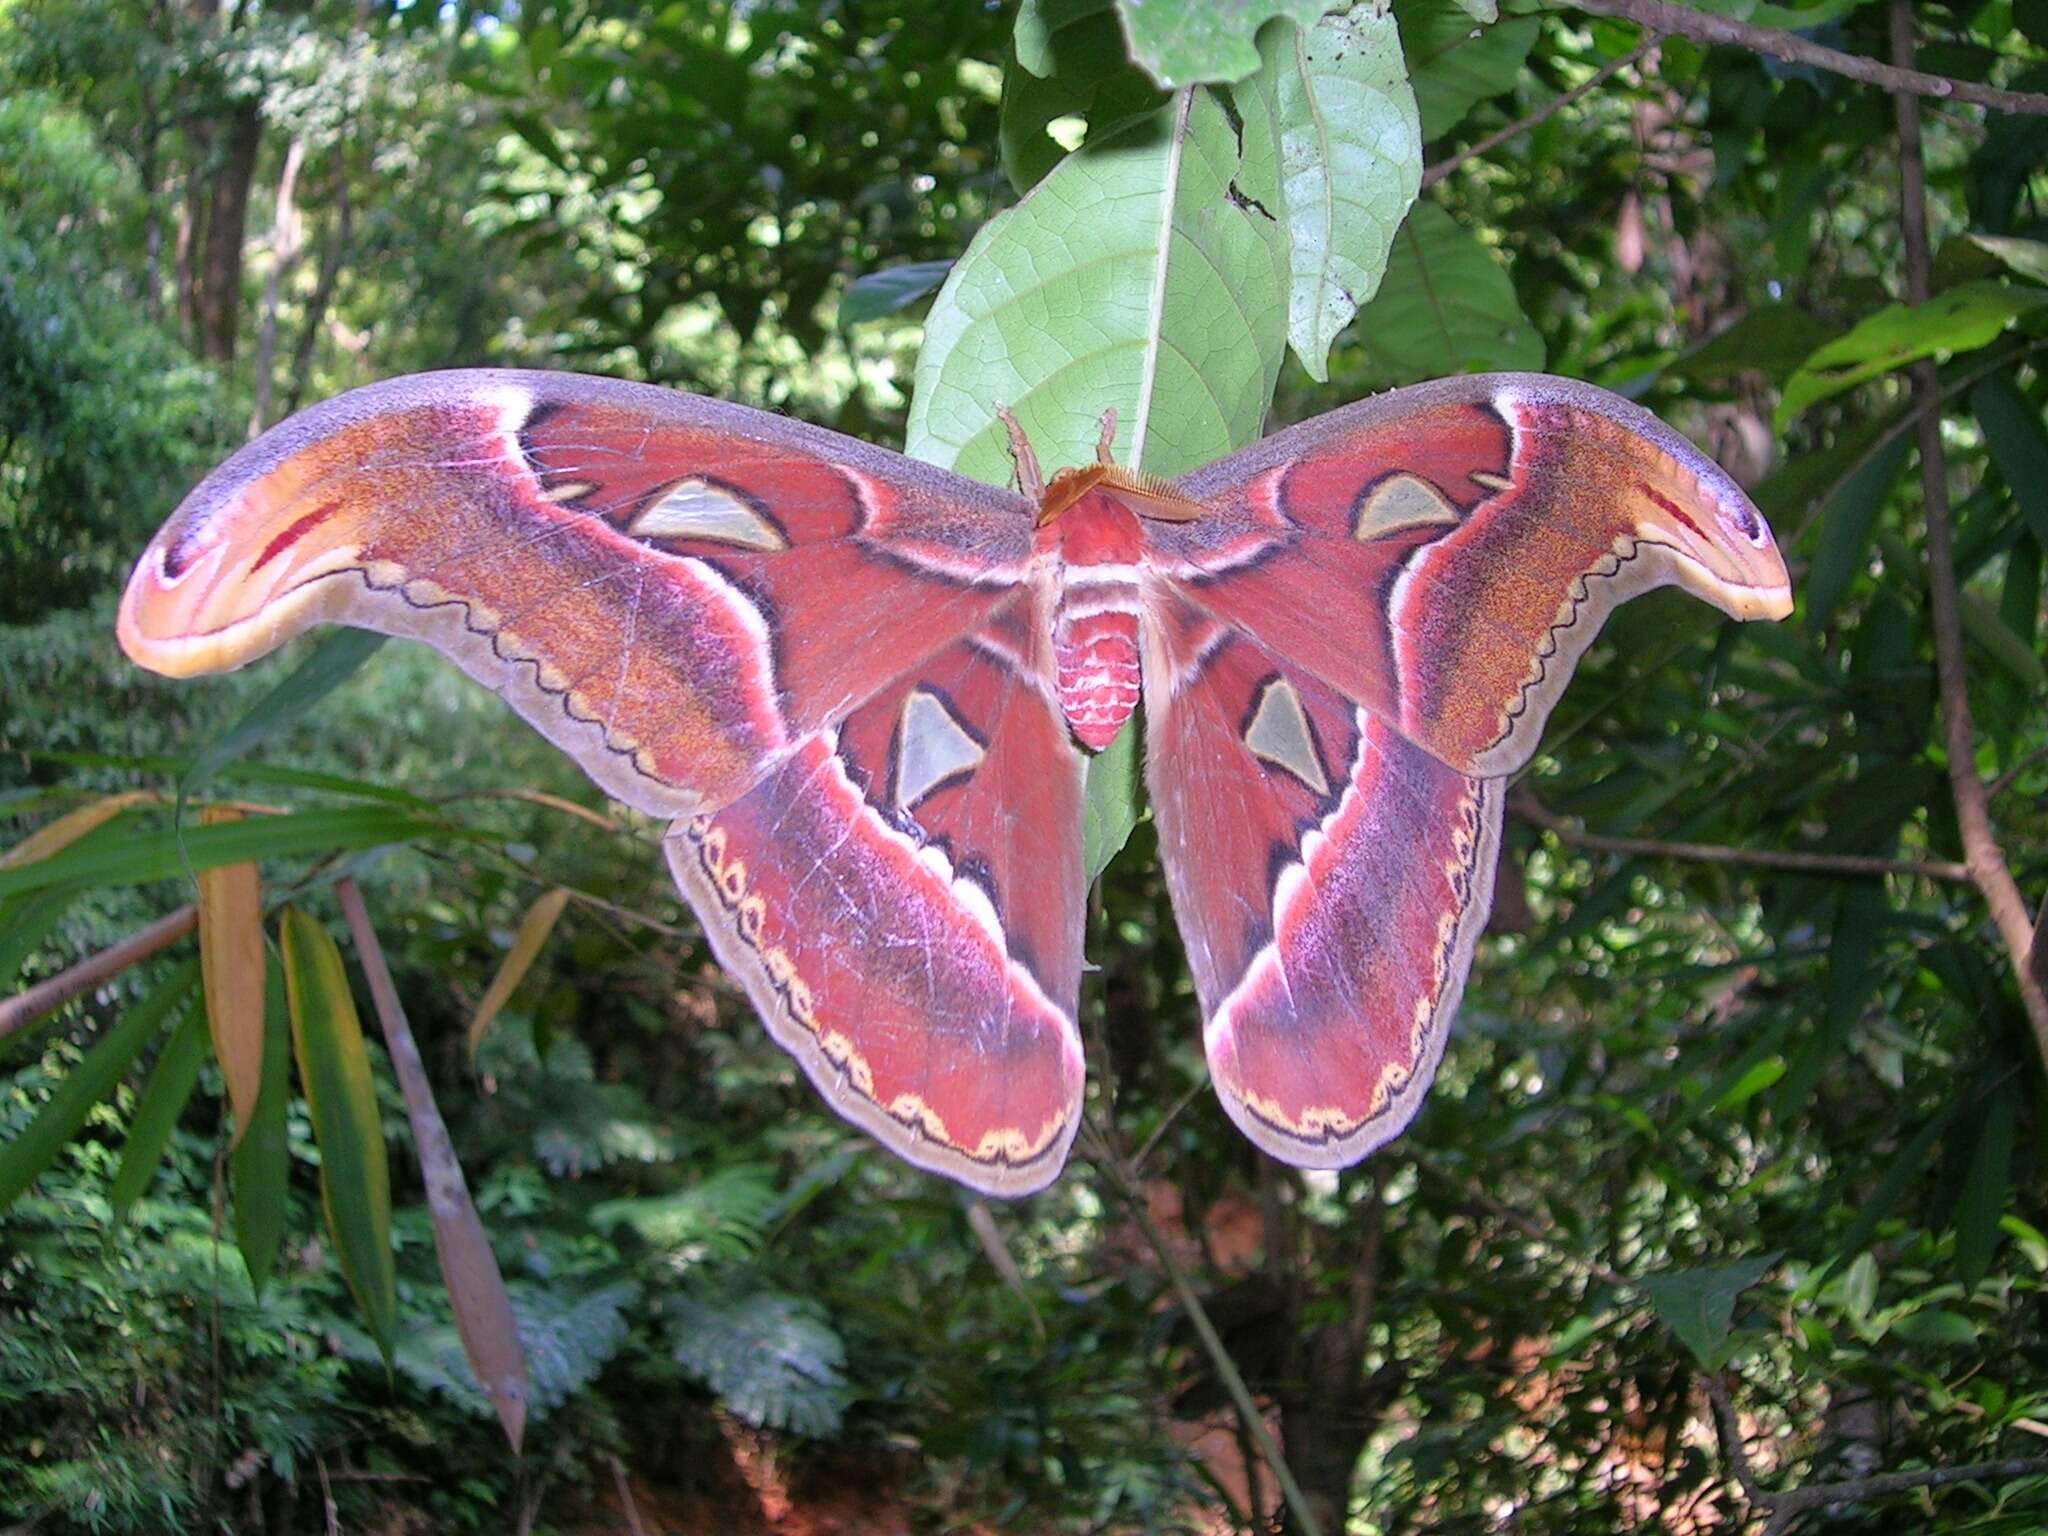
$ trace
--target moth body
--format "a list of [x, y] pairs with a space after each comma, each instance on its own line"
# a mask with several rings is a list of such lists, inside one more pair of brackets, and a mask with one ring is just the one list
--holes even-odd
[[1109, 491], [1090, 490], [1039, 530], [1039, 542], [1059, 563], [1059, 591], [1053, 627], [1057, 687], [1063, 716], [1076, 739], [1091, 751], [1102, 751], [1116, 739], [1139, 701], [1141, 686], [1139, 624], [1144, 533], [1133, 511]]

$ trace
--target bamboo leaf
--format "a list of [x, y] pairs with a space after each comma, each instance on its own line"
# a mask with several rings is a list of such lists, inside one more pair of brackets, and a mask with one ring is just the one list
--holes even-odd
[[324, 927], [295, 908], [285, 907], [281, 919], [281, 949], [295, 1053], [320, 1152], [323, 1205], [343, 1271], [371, 1333], [389, 1365], [396, 1332], [396, 1294], [388, 1168], [366, 1048], [338, 948]]
[[132, 1118], [120, 1166], [108, 1197], [115, 1221], [125, 1221], [131, 1206], [145, 1193], [160, 1164], [167, 1144], [197, 1083], [207, 1055], [207, 1029], [203, 1010], [188, 1007], [157, 1060]]
[[1902, 433], [1847, 479], [1826, 505], [1819, 527], [1819, 539], [1805, 586], [1808, 626], [1818, 632], [1826, 629], [1866, 563], [1877, 521], [1889, 497], [1910, 445], [1910, 437]]
[[[337, 891], [355, 940], [405, 1102], [426, 1192], [440, 1266], [465, 1352], [477, 1380], [494, 1407], [515, 1454], [520, 1449], [530, 1393], [527, 1363], [509, 1296], [434, 1097], [419, 1050], [400, 1005], [386, 963], [354, 881], [344, 881]], [[546, 935], [544, 927], [534, 938], [534, 949]]]
[[123, 812], [140, 805], [159, 802], [160, 797], [148, 791], [129, 791], [95, 800], [68, 813], [39, 828], [21, 842], [0, 853], [0, 870], [15, 868], [45, 860], [102, 826]]
[[1993, 1092], [1973, 1149], [1955, 1219], [1955, 1260], [1958, 1277], [1966, 1288], [1974, 1289], [1985, 1277], [1996, 1249], [2011, 1179], [2018, 1092], [2009, 1080]]
[[181, 877], [186, 872], [267, 858], [296, 856], [414, 841], [480, 840], [482, 835], [453, 823], [379, 807], [366, 807], [255, 818], [224, 825], [127, 837], [112, 842], [97, 840], [25, 866], [0, 870], [0, 896], [48, 888], [138, 884]]
[[290, 728], [323, 698], [351, 676], [385, 643], [386, 636], [344, 627], [322, 638], [307, 659], [201, 753], [179, 785], [180, 803], [224, 766], [245, 756], [271, 738]]
[[77, 893], [69, 891], [43, 891], [0, 899], [0, 984], [5, 984], [17, 976], [29, 957], [57, 926]]
[[291, 1027], [282, 966], [267, 966], [261, 1088], [245, 1134], [233, 1149], [230, 1166], [237, 1244], [255, 1292], [260, 1296], [273, 1272], [285, 1231], [290, 1163], [287, 1128], [290, 1086]]
[[[250, 1123], [262, 1084], [266, 953], [262, 891], [258, 865], [252, 862], [211, 867], [198, 873], [198, 926], [206, 1011], [215, 1056], [222, 1066], [235, 1123], [234, 1138], [237, 1145]], [[228, 825], [243, 820], [241, 813], [222, 807], [207, 807], [200, 816], [202, 826]]]
[[95, 1104], [105, 1097], [175, 1010], [189, 998], [199, 978], [197, 960], [183, 962], [168, 973], [148, 995], [130, 1007], [64, 1080], [20, 1136], [0, 1149], [0, 1212], [4, 1212], [48, 1166], [62, 1147], [78, 1130]]
[[473, 1059], [486, 1030], [513, 995], [547, 941], [564, 910], [571, 894], [564, 888], [556, 888], [541, 895], [524, 914], [512, 944], [474, 1012], [467, 1031], [468, 1049]]
[[2008, 371], [1985, 379], [1972, 390], [1970, 401], [1994, 460], [2011, 491], [2036, 542], [2048, 549], [2048, 428], [2044, 428], [2041, 410], [2031, 403]]
[[1965, 634], [2032, 693], [2048, 688], [2048, 672], [2033, 648], [2007, 625], [1997, 609], [1976, 592], [1965, 590], [1959, 594], [1958, 609]]
[[1840, 1267], [1856, 1258], [1868, 1245], [1881, 1223], [1896, 1210], [1914, 1179], [1923, 1171], [1935, 1144], [1957, 1114], [1958, 1102], [1952, 1101], [1922, 1125], [1900, 1151], [1861, 1202], [1857, 1216], [1821, 1276], [1822, 1283]]

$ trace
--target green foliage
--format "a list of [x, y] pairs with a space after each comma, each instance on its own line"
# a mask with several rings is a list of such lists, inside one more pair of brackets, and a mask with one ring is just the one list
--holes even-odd
[[[322, 916], [337, 872], [364, 885], [507, 1279], [535, 1381], [528, 1456], [512, 1462], [459, 1350], [379, 1045], [364, 1135], [391, 1142], [392, 1368], [387, 1372], [322, 1235], [319, 1153], [304, 1100], [267, 1095], [214, 1222], [219, 1083], [138, 1023], [178, 961], [125, 974], [10, 1047], [0, 1160], [20, 1196], [0, 1220], [0, 1518], [52, 1530], [323, 1529], [318, 1467], [390, 1479], [333, 1483], [344, 1529], [569, 1528], [591, 1484], [702, 1483], [744, 1426], [780, 1426], [778, 1462], [930, 1528], [1187, 1530], [1225, 1517], [1190, 1440], [1235, 1431], [1166, 1284], [1091, 1167], [988, 1221], [833, 1123], [711, 964], [659, 872], [657, 827], [604, 830], [498, 789], [590, 797], [556, 757], [450, 669], [397, 645], [234, 761], [232, 728], [287, 669], [191, 688], [139, 677], [109, 647], [112, 584], [175, 498], [242, 434], [284, 147], [301, 139], [305, 255], [279, 282], [276, 404], [402, 368], [493, 359], [596, 367], [771, 404], [891, 442], [901, 433], [920, 303], [939, 279], [908, 408], [913, 448], [996, 480], [1011, 469], [988, 406], [1016, 405], [1050, 467], [1092, 456], [1098, 412], [1119, 407], [1121, 453], [1169, 474], [1367, 389], [1460, 368], [1551, 366], [1626, 389], [1750, 475], [1799, 573], [1795, 620], [1741, 631], [1662, 595], [1630, 606], [1588, 657], [1518, 795], [1609, 836], [1930, 862], [1961, 858], [1936, 710], [1920, 483], [1899, 364], [1939, 363], [1981, 774], [2023, 893], [2048, 881], [2043, 656], [2043, 138], [2040, 124], [1945, 103], [1925, 116], [1939, 250], [1930, 305], [1903, 304], [1891, 100], [1856, 84], [1678, 40], [1414, 196], [1423, 170], [1536, 111], [1636, 45], [1633, 28], [1529, 7], [1414, 0], [1345, 17], [1195, 38], [1229, 8], [1091, 1], [984, 7], [599, 3], [249, 13], [232, 32], [185, 13], [18, 0], [0, 11], [0, 807], [13, 837], [93, 793], [145, 785], [283, 804], [255, 833], [135, 810], [44, 868], [0, 870], [0, 980], [43, 978], [188, 898], [188, 866], [262, 853], [271, 890]], [[1502, 905], [1428, 1108], [1365, 1170], [1299, 1179], [1250, 1154], [1203, 1091], [1199, 1022], [1134, 778], [1136, 731], [1094, 765], [1088, 857], [1103, 873], [1083, 1018], [1105, 1127], [1151, 1152], [1146, 1193], [1244, 1372], [1356, 1529], [1594, 1531], [1672, 1523], [1728, 1492], [1693, 1379], [1725, 1369], [1779, 1483], [2026, 1454], [2047, 1411], [2040, 1071], [2001, 945], [1970, 888], [1588, 850], [1532, 818], [1509, 822]], [[174, 246], [180, 212], [222, 174], [226, 113], [253, 102], [261, 118], [235, 363], [197, 364]], [[2048, 84], [2038, 6], [1916, 7], [1926, 66], [2020, 87]], [[2033, 1529], [2045, 1494], [2026, 1480], [1827, 1510], [1829, 1528]], [[463, 1024], [538, 890], [579, 892], [470, 1071]], [[1709, 7], [1885, 56], [1885, 6]], [[1124, 14], [1185, 50], [1167, 69], [1241, 78], [1170, 98], [1124, 49]]]
[[749, 1286], [736, 1294], [711, 1298], [684, 1293], [669, 1298], [667, 1316], [677, 1363], [711, 1389], [743, 1419], [752, 1424], [817, 1437], [838, 1433], [848, 1401], [845, 1346], [817, 1304], [807, 1298]]
[[0, 204], [9, 214], [0, 228], [0, 623], [19, 623], [79, 602], [110, 587], [192, 477], [216, 460], [230, 443], [221, 385], [162, 332], [104, 256], [106, 245], [133, 239], [140, 216], [137, 188], [97, 143], [90, 121], [39, 91], [9, 91], [0, 96]]

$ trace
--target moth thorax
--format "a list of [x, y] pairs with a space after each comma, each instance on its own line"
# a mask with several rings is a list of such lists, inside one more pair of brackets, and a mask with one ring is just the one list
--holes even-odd
[[1114, 740], [1137, 704], [1141, 688], [1136, 613], [1119, 607], [1078, 614], [1062, 612], [1054, 627], [1055, 656], [1061, 707], [1074, 736], [1086, 747], [1099, 752]]

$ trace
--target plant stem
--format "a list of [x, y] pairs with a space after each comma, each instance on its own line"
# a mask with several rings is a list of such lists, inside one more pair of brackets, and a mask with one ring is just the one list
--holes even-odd
[[1457, 170], [1470, 160], [1484, 156], [1505, 143], [1539, 125], [1557, 112], [1581, 99], [1621, 70], [1643, 58], [1663, 40], [1653, 33], [1628, 53], [1607, 62], [1583, 83], [1554, 98], [1530, 114], [1425, 169], [1420, 179], [1420, 189], [1426, 189]]
[[1262, 1458], [1273, 1473], [1302, 1536], [1322, 1536], [1321, 1527], [1224, 1342], [1216, 1331], [1186, 1273], [1151, 1220], [1119, 1147], [1091, 1121], [1085, 1122], [1094, 1158], [1129, 1209], [1138, 1228], [1166, 1274]]
[[197, 923], [197, 905], [186, 904], [113, 945], [81, 961], [60, 973], [0, 1002], [0, 1041], [37, 1017], [94, 988], [125, 969], [157, 953], [191, 932]]
[[1873, 856], [1748, 849], [1721, 845], [1621, 837], [1586, 832], [1570, 818], [1552, 812], [1525, 792], [1516, 796], [1513, 807], [1519, 816], [1549, 832], [1569, 846], [1624, 855], [1857, 878], [1876, 878], [1895, 875], [1966, 884], [1975, 881], [1970, 866], [1952, 861], [1908, 860]]
[[[2019, 993], [2044, 1063], [2048, 1063], [2048, 995], [2032, 961], [2037, 937], [2031, 914], [2009, 870], [1991, 822], [1987, 787], [1977, 771], [1954, 556], [1954, 545], [1941, 426], [1940, 380], [1933, 360], [1921, 360], [1910, 370], [1916, 406], [1926, 533], [1928, 584], [1950, 789], [1969, 874], [1984, 899], [2009, 954]], [[1917, 101], [1907, 94], [1895, 96], [1901, 183], [1901, 221], [1909, 302], [1923, 304], [1931, 296], [1931, 257], [1926, 215], [1926, 178]], [[1892, 0], [1890, 18], [1893, 59], [1909, 67], [1915, 55], [1912, 0]]]
[[2016, 114], [2048, 116], [2048, 94], [2005, 90], [1919, 71], [1904, 62], [1887, 63], [1822, 46], [1792, 32], [1760, 26], [1658, 0], [1552, 0], [1560, 7], [1637, 23], [1654, 32], [1681, 35], [1700, 42], [1733, 46], [1753, 53], [1824, 70], [1905, 95], [1964, 101]]

